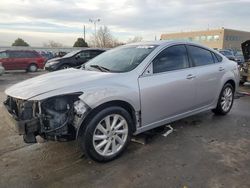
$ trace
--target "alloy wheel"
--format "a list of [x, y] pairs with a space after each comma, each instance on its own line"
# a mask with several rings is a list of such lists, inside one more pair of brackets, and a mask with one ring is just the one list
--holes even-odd
[[231, 88], [230, 87], [226, 87], [223, 92], [221, 99], [221, 107], [223, 110], [223, 111], [227, 112], [230, 108], [232, 104], [233, 100], [233, 92]]
[[128, 126], [127, 122], [125, 118], [118, 114], [111, 114], [102, 119], [98, 124], [94, 131], [93, 138], [93, 146], [97, 153], [103, 156], [109, 156], [114, 155], [120, 151], [124, 146], [126, 142], [128, 135]]

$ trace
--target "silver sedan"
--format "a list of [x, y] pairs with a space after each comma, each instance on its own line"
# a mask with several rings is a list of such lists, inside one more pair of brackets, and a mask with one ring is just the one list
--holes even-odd
[[187, 42], [165, 41], [157, 41], [125, 45], [108, 51], [91, 60], [80, 69], [69, 69], [46, 74], [14, 85], [6, 90], [7, 97], [5, 104], [8, 112], [15, 118], [17, 131], [24, 136], [24, 142], [36, 142], [36, 136], [39, 135], [45, 139], [56, 140], [66, 140], [77, 139], [86, 155], [97, 161], [103, 162], [113, 160], [123, 152], [128, 144], [132, 134], [135, 135], [157, 127], [204, 111], [211, 110], [216, 114], [225, 115], [229, 112], [233, 104], [234, 94], [237, 89], [239, 81], [239, 75], [237, 64], [212, 49], [193, 43]]

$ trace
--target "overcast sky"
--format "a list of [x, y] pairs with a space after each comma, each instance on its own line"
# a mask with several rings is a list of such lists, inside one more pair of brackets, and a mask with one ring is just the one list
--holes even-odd
[[113, 35], [119, 40], [124, 42], [135, 36], [142, 36], [144, 40], [154, 40], [155, 36], [159, 39], [161, 33], [197, 30], [211, 28], [217, 28], [224, 27], [233, 29], [246, 30], [250, 31], [250, 0], [0, 0], [0, 46], [9, 45], [19, 36], [33, 46], [42, 46], [44, 42], [51, 40], [62, 43], [67, 46], [72, 46], [77, 37], [83, 37], [83, 25], [86, 25], [87, 39], [93, 32], [94, 26], [89, 22], [89, 18], [99, 18], [102, 20], [96, 27], [107, 25], [110, 29]]

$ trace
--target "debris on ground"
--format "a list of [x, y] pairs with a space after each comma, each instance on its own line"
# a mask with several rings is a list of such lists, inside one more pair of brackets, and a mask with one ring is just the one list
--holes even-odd
[[140, 134], [142, 135], [138, 135], [134, 137], [132, 137], [131, 141], [136, 143], [144, 145], [147, 144], [148, 140], [149, 137], [146, 135], [144, 134]]
[[174, 131], [174, 129], [170, 126], [172, 125], [168, 125], [165, 127], [169, 129], [164, 133], [162, 134], [165, 138], [166, 137]]
[[237, 95], [244, 96], [250, 96], [250, 93], [248, 92], [243, 91], [239, 91], [238, 93], [237, 91]]
[[166, 137], [174, 131], [174, 129], [170, 126], [172, 125], [167, 125], [165, 126], [157, 127], [157, 128], [150, 130], [141, 134], [137, 135], [133, 137], [132, 138], [131, 140], [132, 142], [144, 145], [148, 143], [149, 140], [153, 138], [153, 137], [157, 135], [161, 135], [165, 137]]

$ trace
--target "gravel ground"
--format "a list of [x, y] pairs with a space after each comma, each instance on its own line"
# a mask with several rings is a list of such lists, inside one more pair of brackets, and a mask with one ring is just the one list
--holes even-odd
[[[74, 141], [70, 142], [49, 142], [34, 144], [27, 144], [23, 143], [22, 137], [17, 135], [13, 130], [9, 128], [8, 122], [2, 114], [3, 107], [2, 103], [5, 98], [4, 91], [7, 87], [17, 82], [43, 73], [44, 72], [33, 73], [11, 72], [0, 77], [0, 170], [0, 187], [114, 187], [162, 187], [181, 188], [185, 187], [202, 188], [219, 188], [223, 187], [230, 188], [250, 188], [250, 96], [236, 98], [232, 111], [225, 117], [215, 116], [210, 112], [203, 113], [175, 122], [171, 124], [175, 131], [166, 137], [162, 136], [159, 131], [155, 131], [154, 134], [147, 134], [148, 141], [146, 145], [131, 143], [125, 153], [117, 160], [104, 164], [100, 164], [87, 159], [84, 157]], [[250, 92], [250, 85], [247, 85], [240, 89]]]

